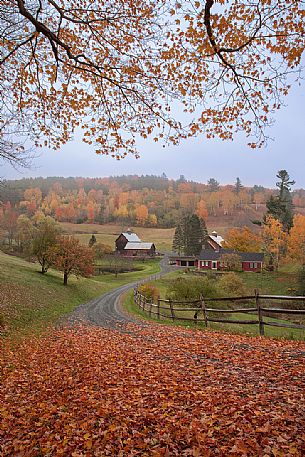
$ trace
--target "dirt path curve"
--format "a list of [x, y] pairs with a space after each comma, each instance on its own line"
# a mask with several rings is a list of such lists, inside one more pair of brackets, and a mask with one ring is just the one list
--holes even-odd
[[151, 280], [168, 273], [176, 268], [168, 265], [168, 256], [165, 255], [160, 263], [161, 268], [161, 272], [156, 275], [153, 275], [139, 281], [127, 284], [118, 288], [114, 289], [87, 303], [79, 306], [64, 321], [72, 324], [80, 322], [84, 322], [106, 328], [115, 328], [124, 323], [131, 322], [143, 325], [143, 322], [131, 316], [124, 312], [120, 304], [121, 295], [125, 292], [133, 288], [138, 284]]

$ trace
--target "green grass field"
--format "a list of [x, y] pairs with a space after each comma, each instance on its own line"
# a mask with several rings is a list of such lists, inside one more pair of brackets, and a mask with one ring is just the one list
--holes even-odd
[[293, 267], [285, 266], [275, 272], [265, 272], [259, 273], [243, 272], [239, 274], [246, 286], [251, 293], [254, 289], [258, 289], [260, 293], [264, 294], [283, 295], [292, 295], [296, 291], [297, 285], [297, 275], [296, 271], [292, 271]]
[[119, 274], [116, 278], [114, 274], [109, 274], [87, 278], [76, 279], [73, 275], [69, 279], [67, 287], [63, 286], [62, 273], [50, 269], [47, 274], [43, 275], [39, 272], [39, 265], [27, 262], [18, 258], [7, 255], [0, 251], [0, 314], [5, 326], [4, 333], [15, 337], [29, 333], [39, 333], [49, 325], [54, 323], [62, 316], [72, 311], [76, 306], [102, 294], [115, 287], [158, 273], [159, 269], [159, 260], [154, 260], [138, 263], [139, 271]]

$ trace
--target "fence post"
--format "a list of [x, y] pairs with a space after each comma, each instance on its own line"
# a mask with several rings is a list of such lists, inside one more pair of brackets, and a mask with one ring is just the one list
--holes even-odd
[[172, 319], [174, 322], [175, 318], [173, 307], [172, 301], [170, 298], [169, 303], [171, 314]]
[[146, 311], [145, 308], [146, 304], [146, 300], [144, 295], [141, 295], [142, 299], [143, 307], [142, 309], [145, 311]]
[[200, 297], [201, 304], [201, 308], [203, 313], [205, 325], [206, 328], [208, 325], [208, 320], [206, 308], [204, 300], [202, 294]]
[[158, 298], [157, 305], [158, 305], [157, 312], [157, 318], [160, 319], [160, 298]]
[[197, 326], [198, 320], [197, 322], [199, 310], [198, 308], [195, 312], [193, 319], [194, 319], [194, 322]]
[[264, 326], [263, 317], [260, 304], [259, 293], [257, 289], [255, 289], [255, 294], [256, 306], [258, 314], [259, 326], [259, 332], [261, 336], [264, 336]]
[[150, 301], [149, 314], [150, 318], [151, 317], [152, 305], [152, 298]]

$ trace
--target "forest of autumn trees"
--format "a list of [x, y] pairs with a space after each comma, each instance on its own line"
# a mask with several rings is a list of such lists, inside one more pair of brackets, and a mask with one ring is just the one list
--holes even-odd
[[[217, 190], [209, 185], [186, 181], [182, 179], [175, 181], [165, 177], [147, 176], [123, 176], [112, 178], [46, 178], [24, 179], [16, 181], [8, 181], [0, 191], [1, 204], [0, 208], [2, 227], [14, 227], [14, 221], [21, 213], [31, 217], [38, 217], [41, 213], [52, 216], [55, 220], [76, 223], [108, 223], [113, 222], [125, 225], [133, 225], [163, 227], [174, 227], [181, 218], [189, 214], [196, 214], [214, 225], [235, 226], [252, 225], [250, 221], [261, 218], [266, 210], [265, 202], [277, 191], [260, 186], [244, 187], [237, 193], [234, 185], [218, 186]], [[305, 213], [305, 191], [301, 189], [292, 193], [293, 202], [296, 212]]]
[[[0, 190], [0, 211], [2, 227], [9, 231], [15, 227], [17, 217], [22, 214], [35, 219], [41, 214], [52, 217], [59, 222], [85, 223], [117, 223], [122, 225], [162, 227], [174, 227], [185, 215], [196, 214], [211, 226], [240, 227], [247, 225], [255, 229], [251, 221], [263, 218], [266, 211], [266, 202], [279, 192], [259, 186], [249, 187], [243, 186], [236, 192], [236, 185], [215, 186], [215, 182], [204, 184], [187, 181], [183, 176], [177, 181], [164, 177], [150, 176], [122, 176], [110, 178], [40, 178], [9, 181]], [[291, 192], [292, 201], [296, 213], [305, 214], [305, 189]]]

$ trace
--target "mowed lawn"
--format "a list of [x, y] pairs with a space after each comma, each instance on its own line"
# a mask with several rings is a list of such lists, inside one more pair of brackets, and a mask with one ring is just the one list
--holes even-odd
[[[88, 244], [91, 235], [94, 234], [98, 242], [104, 243], [109, 245], [114, 249], [116, 239], [122, 231], [126, 230], [126, 227], [119, 225], [113, 225], [107, 224], [103, 225], [95, 224], [83, 224], [61, 223], [62, 228], [68, 233], [77, 236], [84, 244]], [[135, 233], [139, 236], [142, 241], [155, 243], [157, 251], [163, 252], [164, 251], [170, 251], [172, 248], [172, 244], [175, 228], [170, 228], [166, 229], [149, 227], [150, 228], [140, 227], [132, 227]]]
[[117, 278], [113, 273], [89, 278], [77, 278], [73, 276], [69, 277], [68, 286], [63, 286], [62, 273], [50, 269], [47, 274], [42, 275], [38, 264], [30, 263], [19, 258], [6, 255], [0, 251], [0, 317], [4, 326], [4, 333], [15, 337], [34, 332], [41, 332], [49, 325], [54, 323], [62, 316], [70, 312], [78, 305], [86, 302], [118, 286], [155, 274], [159, 271], [159, 261], [142, 262], [138, 264], [139, 271], [119, 274]]

